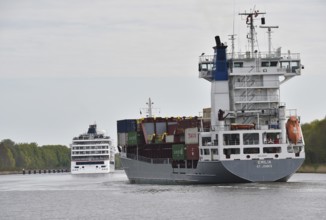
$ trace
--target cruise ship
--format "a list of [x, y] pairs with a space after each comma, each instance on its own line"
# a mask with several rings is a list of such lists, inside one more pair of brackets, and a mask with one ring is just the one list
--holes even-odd
[[[305, 157], [304, 139], [301, 131], [300, 118], [295, 109], [287, 109], [285, 103], [280, 102], [280, 87], [293, 77], [301, 75], [302, 66], [299, 53], [282, 53], [280, 49], [272, 50], [271, 43], [271, 31], [279, 26], [266, 26], [265, 21], [265, 12], [251, 11], [239, 14], [245, 22], [249, 30], [247, 36], [249, 43], [248, 51], [242, 52], [234, 52], [234, 35], [231, 35], [231, 50], [227, 52], [227, 45], [221, 42], [219, 35], [215, 37], [214, 55], [208, 55], [202, 54], [199, 58], [199, 78], [207, 80], [211, 86], [211, 107], [203, 109], [203, 115], [192, 117], [172, 117], [164, 118], [151, 115], [145, 118], [135, 119], [126, 119], [117, 121], [118, 139], [118, 145], [121, 150], [121, 161], [130, 183], [187, 184], [242, 183], [251, 182], [285, 182], [298, 170], [304, 161]], [[268, 31], [268, 52], [259, 51], [256, 40], [256, 32]], [[259, 31], [254, 23], [258, 20], [262, 21]]]
[[71, 146], [71, 174], [80, 174], [103, 173], [107, 173], [115, 171], [114, 148], [112, 142], [109, 136], [105, 136], [104, 132], [98, 132], [96, 123], [89, 126], [87, 133], [85, 133], [73, 138]]

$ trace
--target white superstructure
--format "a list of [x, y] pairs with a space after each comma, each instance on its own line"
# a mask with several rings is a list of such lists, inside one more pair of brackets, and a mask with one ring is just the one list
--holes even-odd
[[112, 146], [112, 142], [109, 136], [105, 136], [104, 132], [97, 132], [96, 125], [97, 124], [90, 125], [87, 133], [79, 135], [78, 137], [73, 138], [72, 144], [70, 145], [71, 149], [71, 173], [74, 174], [97, 173], [106, 173], [113, 172], [115, 167], [114, 160], [114, 147]]

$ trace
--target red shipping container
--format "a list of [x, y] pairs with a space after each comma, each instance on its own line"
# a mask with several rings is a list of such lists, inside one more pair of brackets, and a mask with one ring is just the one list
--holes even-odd
[[168, 135], [174, 135], [178, 126], [177, 124], [169, 124], [167, 129], [168, 133]]
[[186, 146], [186, 156], [187, 160], [199, 160], [199, 148], [198, 144], [190, 144]]

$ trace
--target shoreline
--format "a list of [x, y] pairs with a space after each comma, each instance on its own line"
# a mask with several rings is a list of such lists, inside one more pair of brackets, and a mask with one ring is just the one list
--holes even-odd
[[[32, 169], [30, 170], [25, 170], [25, 174], [24, 174], [24, 170], [16, 171], [0, 171], [0, 176], [3, 175], [21, 174], [24, 175], [35, 174], [41, 174], [60, 173], [67, 173], [71, 171], [68, 169]], [[36, 171], [36, 173], [33, 172]], [[30, 171], [31, 173], [28, 172]], [[41, 170], [41, 173], [40, 172]], [[45, 171], [47, 172], [44, 172]]]
[[[302, 165], [296, 173], [313, 173], [326, 174], [326, 164], [322, 164], [318, 165]], [[23, 174], [23, 173], [22, 169], [21, 171], [0, 171], [0, 175], [6, 175], [19, 174]], [[26, 169], [26, 171], [27, 176], [28, 174]], [[121, 169], [116, 169], [119, 170]], [[123, 170], [122, 168], [121, 170]]]
[[298, 171], [296, 172], [299, 173], [326, 173], [326, 164], [320, 164], [318, 165], [302, 165]]
[[23, 174], [23, 171], [0, 171], [0, 175], [4, 175], [19, 174]]

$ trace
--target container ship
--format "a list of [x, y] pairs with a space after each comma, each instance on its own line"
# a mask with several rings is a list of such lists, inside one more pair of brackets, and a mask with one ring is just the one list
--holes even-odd
[[[199, 58], [199, 78], [205, 79], [211, 83], [211, 107], [204, 109], [200, 117], [154, 117], [150, 114], [147, 118], [117, 120], [118, 142], [122, 165], [131, 183], [184, 184], [244, 183], [249, 182], [285, 182], [300, 168], [305, 158], [304, 141], [300, 124], [300, 119], [295, 109], [287, 109], [284, 103], [280, 102], [280, 85], [292, 78], [301, 74], [302, 66], [299, 53], [281, 53], [281, 49], [271, 50], [271, 30], [279, 26], [266, 26], [265, 21], [265, 12], [251, 11], [238, 14], [244, 19], [248, 28], [249, 51], [235, 53], [234, 48], [234, 35], [231, 35], [232, 45], [231, 51], [227, 53], [227, 45], [223, 44], [218, 36], [215, 37], [214, 55], [206, 55], [202, 54]], [[261, 19], [261, 28], [267, 30], [269, 40], [267, 52], [261, 52], [256, 49], [256, 33], [254, 21]], [[151, 108], [149, 101], [149, 113]]]
[[109, 136], [106, 136], [104, 132], [98, 132], [96, 123], [89, 126], [87, 133], [85, 133], [73, 138], [71, 146], [71, 174], [82, 174], [103, 173], [107, 173], [115, 171], [114, 148], [112, 142]]

